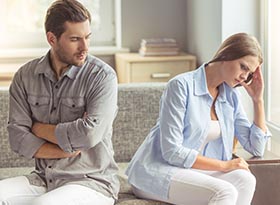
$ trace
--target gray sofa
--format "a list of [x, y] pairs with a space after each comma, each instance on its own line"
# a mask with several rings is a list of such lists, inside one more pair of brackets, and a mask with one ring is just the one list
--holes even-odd
[[[119, 177], [121, 183], [121, 187], [119, 195], [119, 199], [116, 204], [119, 205], [166, 205], [166, 203], [140, 199], [137, 199], [133, 194], [124, 174], [127, 164], [149, 131], [155, 123], [158, 116], [159, 100], [165, 85], [164, 83], [140, 83], [138, 84], [119, 84], [118, 102], [119, 110], [117, 117], [114, 123], [113, 143], [115, 152], [115, 158], [118, 163], [120, 168]], [[10, 148], [6, 129], [8, 114], [8, 88], [4, 89], [0, 89], [0, 174], [0, 179], [29, 173], [33, 168], [34, 163], [33, 160], [27, 160], [12, 152]], [[280, 205], [280, 194], [278, 194], [280, 186], [280, 163], [257, 163], [250, 166], [251, 171], [257, 177], [257, 186], [252, 205]]]
[[[164, 83], [141, 83], [139, 84], [120, 84], [118, 90], [118, 103], [119, 109], [118, 114], [114, 122], [113, 143], [115, 154], [115, 158], [119, 165], [119, 178], [121, 183], [121, 187], [119, 195], [119, 199], [116, 204], [119, 205], [168, 205], [165, 203], [148, 200], [138, 199], [132, 193], [131, 187], [127, 182], [127, 178], [124, 173], [125, 170], [129, 161], [152, 127], [155, 123], [158, 116], [159, 100], [165, 85]], [[0, 180], [9, 177], [27, 174], [33, 170], [34, 164], [34, 160], [27, 160], [13, 152], [10, 149], [7, 131], [6, 129], [8, 117], [8, 88], [0, 88], [0, 168]]]

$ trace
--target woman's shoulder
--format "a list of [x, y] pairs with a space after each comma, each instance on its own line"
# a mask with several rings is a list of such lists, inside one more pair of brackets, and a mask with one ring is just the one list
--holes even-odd
[[197, 71], [195, 69], [194, 71], [190, 71], [183, 73], [179, 74], [171, 79], [169, 80], [168, 84], [172, 84], [177, 83], [187, 84], [191, 82], [193, 80], [194, 76], [194, 75]]
[[188, 89], [191, 87], [193, 87], [194, 81], [198, 78], [200, 78], [203, 72], [202, 71], [202, 66], [194, 70], [179, 74], [171, 79], [170, 79], [168, 83], [168, 87], [178, 86], [183, 88]]

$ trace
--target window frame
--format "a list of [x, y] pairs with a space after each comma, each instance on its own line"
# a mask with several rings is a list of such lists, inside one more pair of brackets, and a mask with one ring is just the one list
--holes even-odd
[[[100, 0], [100, 20], [101, 18], [100, 26], [101, 24], [100, 30], [92, 29], [92, 33], [93, 33], [91, 41], [91, 45], [98, 46], [116, 46], [116, 8], [115, 10], [116, 5], [114, 0]], [[28, 48], [33, 49], [44, 48], [48, 48], [49, 46], [47, 42], [44, 29], [42, 30], [44, 31], [32, 32], [27, 31], [22, 33], [16, 33], [0, 32], [0, 36], [1, 50], [10, 49], [24, 49]], [[3, 20], [6, 18], [2, 18]]]
[[270, 0], [261, 1], [261, 40], [263, 49], [263, 53], [265, 61], [264, 61], [263, 65], [265, 86], [264, 95], [265, 106], [266, 116], [266, 123], [268, 127], [272, 134], [274, 140], [278, 143], [280, 143], [280, 125], [276, 125], [276, 124], [270, 121], [270, 115], [271, 111], [270, 107], [271, 97], [272, 96], [271, 89], [270, 79], [271, 79], [270, 58], [270, 40], [269, 36], [270, 34], [269, 21], [270, 19], [269, 14], [270, 4]]

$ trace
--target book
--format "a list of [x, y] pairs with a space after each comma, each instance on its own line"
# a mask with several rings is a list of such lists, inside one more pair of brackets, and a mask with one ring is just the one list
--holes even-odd
[[171, 44], [175, 44], [177, 43], [175, 39], [171, 38], [152, 38], [148, 39], [142, 39], [141, 43], [144, 45], [149, 44], [167, 44], [165, 43]]
[[179, 47], [142, 47], [139, 49], [143, 51], [141, 52], [173, 52], [173, 51], [177, 52], [179, 51]]
[[170, 56], [179, 55], [179, 51], [169, 51], [153, 52], [146, 52], [140, 49], [139, 52], [140, 55], [143, 56]]
[[150, 43], [151, 44], [141, 43], [140, 46], [143, 47], [156, 47], [154, 48], [161, 47], [179, 47], [178, 43], [158, 43], [154, 44]]
[[141, 42], [140, 46], [139, 53], [141, 56], [159, 56], [178, 55], [179, 53], [179, 48], [178, 44], [175, 39], [171, 38], [151, 38], [149, 39], [142, 39]]

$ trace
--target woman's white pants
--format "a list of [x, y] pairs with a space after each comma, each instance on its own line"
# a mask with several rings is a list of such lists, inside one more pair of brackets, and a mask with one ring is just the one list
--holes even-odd
[[178, 168], [171, 180], [171, 183], [169, 189], [169, 195], [167, 200], [159, 196], [156, 196], [133, 187], [133, 190], [136, 195], [141, 198], [151, 199], [160, 201], [164, 201], [172, 204], [181, 205], [191, 205], [189, 204], [201, 205], [250, 205], [252, 200], [255, 189], [256, 181], [255, 177], [248, 171], [240, 169], [225, 173], [216, 171], [205, 171], [193, 169], [186, 169]]

